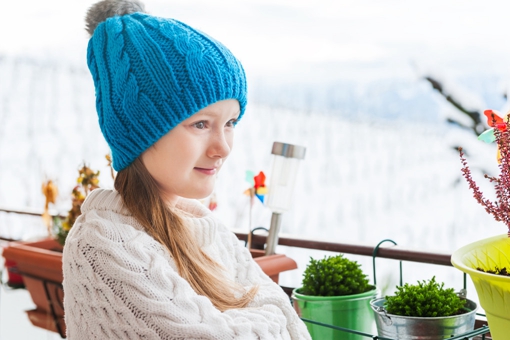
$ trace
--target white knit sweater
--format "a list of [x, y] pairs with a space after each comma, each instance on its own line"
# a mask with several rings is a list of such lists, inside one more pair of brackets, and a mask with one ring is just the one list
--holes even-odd
[[245, 287], [256, 285], [260, 287], [255, 298], [247, 308], [219, 312], [207, 298], [197, 294], [179, 274], [171, 257], [164, 247], [145, 232], [140, 224], [131, 216], [116, 191], [97, 189], [90, 193], [82, 207], [82, 213], [69, 233], [63, 253], [64, 290], [65, 294], [64, 303], [68, 339], [285, 339], [310, 339], [306, 327], [294, 311], [287, 296], [278, 285], [265, 275], [251, 257], [247, 249], [240, 245], [236, 236], [225, 227], [204, 207], [198, 201], [181, 199], [176, 206], [190, 215], [184, 221], [190, 226], [203, 249], [209, 256], [226, 268], [230, 277]]

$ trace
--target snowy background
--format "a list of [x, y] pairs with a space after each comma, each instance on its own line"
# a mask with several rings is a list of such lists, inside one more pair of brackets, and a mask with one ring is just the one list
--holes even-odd
[[[491, 108], [507, 112], [506, 94], [510, 83], [510, 50], [508, 30], [505, 24], [510, 5], [503, 1], [458, 1], [449, 0], [415, 2], [395, 1], [308, 1], [294, 0], [264, 1], [204, 0], [144, 1], [150, 14], [175, 18], [201, 29], [226, 44], [243, 63], [248, 74], [250, 103], [246, 115], [238, 125], [234, 150], [220, 175], [216, 193], [220, 204], [216, 212], [230, 228], [248, 230], [249, 201], [242, 193], [249, 185], [244, 180], [245, 170], [263, 171], [270, 177], [272, 142], [279, 141], [307, 146], [307, 154], [299, 171], [292, 210], [283, 215], [282, 233], [323, 240], [374, 245], [389, 237], [403, 247], [448, 253], [469, 242], [505, 232], [505, 226], [492, 220], [472, 197], [460, 175], [460, 162], [454, 146], [463, 146], [481, 187], [491, 196], [490, 186], [482, 179], [482, 172], [496, 174], [495, 147], [478, 141], [474, 132], [446, 123], [448, 118], [467, 123], [466, 117], [445, 100], [423, 77], [431, 76], [442, 82], [445, 89], [471, 111]], [[64, 213], [70, 206], [69, 194], [74, 185], [79, 165], [84, 161], [102, 172], [102, 187], [113, 187], [104, 156], [109, 151], [97, 126], [93, 85], [86, 66], [85, 53], [88, 39], [83, 27], [84, 14], [93, 1], [48, 0], [43, 3], [10, 2], [3, 6], [6, 15], [0, 23], [0, 207], [42, 209], [44, 202], [40, 187], [43, 179], [52, 178], [58, 183], [60, 194], [55, 210]], [[44, 228], [40, 219], [0, 213], [0, 234], [5, 237], [29, 239], [43, 236]], [[452, 268], [441, 268], [404, 263], [404, 280], [410, 282], [436, 275], [450, 286], [461, 288], [463, 274]], [[282, 275], [281, 284], [299, 287], [302, 272], [310, 256], [323, 257], [323, 252], [301, 252], [281, 246], [278, 250], [298, 260], [301, 269]], [[391, 292], [397, 281], [398, 265], [395, 261], [378, 260], [378, 281]], [[271, 211], [257, 203], [253, 208], [252, 226], [269, 226]], [[371, 259], [349, 256], [360, 261], [371, 274]], [[6, 322], [0, 325], [0, 338], [10, 339], [5, 334]]]

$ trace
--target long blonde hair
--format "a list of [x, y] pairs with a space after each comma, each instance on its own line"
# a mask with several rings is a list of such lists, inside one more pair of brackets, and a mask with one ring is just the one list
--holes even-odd
[[172, 256], [178, 269], [180, 276], [187, 280], [197, 294], [208, 297], [218, 310], [224, 311], [229, 309], [246, 307], [256, 294], [258, 287], [253, 287], [247, 292], [238, 284], [228, 279], [225, 274], [224, 268], [204, 253], [181, 218], [167, 206], [161, 197], [158, 184], [150, 174], [139, 156], [132, 164], [118, 173], [115, 179], [115, 188], [121, 196], [127, 208], [145, 229], [147, 233], [166, 247]]

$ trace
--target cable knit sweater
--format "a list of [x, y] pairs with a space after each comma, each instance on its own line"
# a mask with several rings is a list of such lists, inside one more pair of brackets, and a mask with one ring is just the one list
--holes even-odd
[[82, 213], [69, 233], [63, 255], [65, 321], [67, 326], [67, 336], [69, 340], [88, 339], [310, 339], [306, 327], [294, 311], [287, 296], [260, 268], [252, 259], [247, 249], [240, 245], [237, 237], [224, 226], [202, 205], [194, 200], [180, 199], [176, 207], [185, 212], [184, 222], [190, 227], [203, 250], [213, 259], [225, 267], [231, 279], [246, 287], [256, 285], [260, 287], [256, 296], [247, 308], [228, 310], [224, 312], [217, 310], [207, 297], [196, 294], [186, 280], [179, 276], [177, 269], [167, 250], [144, 231], [142, 227], [130, 214], [116, 191], [97, 189], [90, 193], [82, 207]]

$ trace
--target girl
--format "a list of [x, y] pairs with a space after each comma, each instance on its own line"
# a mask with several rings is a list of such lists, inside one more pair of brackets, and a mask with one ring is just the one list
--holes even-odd
[[176, 20], [159, 18], [143, 13], [143, 5], [135, 0], [104, 0], [92, 6], [87, 14], [87, 29], [91, 36], [88, 47], [87, 61], [96, 88], [96, 104], [101, 130], [112, 151], [113, 165], [118, 172], [115, 181], [115, 190], [96, 189], [90, 193], [82, 207], [82, 213], [68, 235], [63, 256], [64, 282], [67, 337], [72, 339], [310, 339], [305, 326], [294, 311], [285, 293], [265, 275], [233, 234], [217, 220], [196, 200], [212, 194], [216, 175], [231, 151], [235, 126], [246, 110], [246, 81], [243, 67], [227, 48], [212, 38]]

